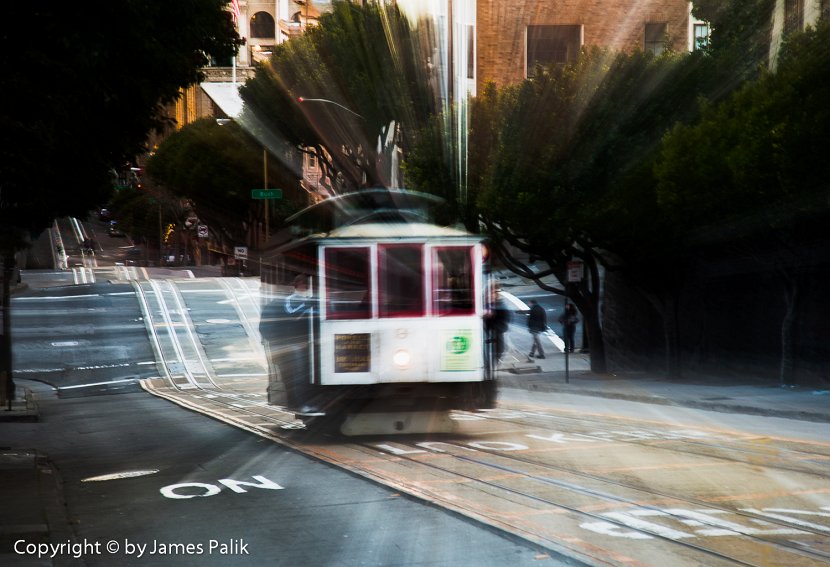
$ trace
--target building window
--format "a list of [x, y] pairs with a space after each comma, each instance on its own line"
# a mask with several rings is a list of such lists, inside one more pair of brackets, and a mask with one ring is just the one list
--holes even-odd
[[252, 16], [250, 22], [250, 36], [258, 38], [275, 38], [275, 22], [272, 16], [266, 12], [258, 12]]
[[709, 25], [704, 23], [696, 23], [694, 26], [694, 38], [693, 49], [694, 51], [706, 48], [709, 44]]
[[270, 45], [252, 45], [250, 49], [250, 60], [255, 63], [259, 63], [267, 61], [271, 56], [273, 52], [274, 46]]
[[527, 45], [526, 54], [527, 75], [532, 76], [536, 65], [566, 64], [575, 61], [578, 56], [582, 41], [582, 25], [536, 25], [527, 27]]
[[791, 33], [799, 31], [803, 29], [804, 16], [803, 11], [803, 0], [785, 0], [785, 33]]
[[667, 23], [646, 23], [645, 26], [644, 47], [644, 51], [653, 53], [655, 55], [659, 55], [665, 51], [667, 40]]
[[210, 58], [209, 67], [231, 67], [233, 64], [233, 55], [225, 58], [219, 59], [212, 57]]
[[475, 26], [471, 25], [467, 25], [467, 79], [475, 79]]

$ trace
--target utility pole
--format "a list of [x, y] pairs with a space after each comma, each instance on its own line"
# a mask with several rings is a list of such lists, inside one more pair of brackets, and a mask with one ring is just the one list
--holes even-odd
[[2, 311], [2, 338], [0, 338], [0, 402], [7, 404], [9, 411], [15, 398], [15, 386], [12, 373], [12, 363], [10, 301], [10, 291], [11, 281], [14, 275], [15, 259], [13, 252], [6, 251], [3, 257]]
[[[270, 199], [265, 199], [264, 201], [265, 215], [264, 213], [265, 221], [265, 246], [268, 246], [269, 234], [269, 219]], [[267, 147], [263, 147], [263, 188], [268, 190], [267, 150]]]

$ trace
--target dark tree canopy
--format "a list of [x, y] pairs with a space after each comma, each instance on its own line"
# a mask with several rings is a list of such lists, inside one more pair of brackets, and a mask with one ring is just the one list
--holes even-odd
[[263, 159], [263, 149], [235, 121], [221, 126], [213, 119], [207, 118], [190, 124], [168, 137], [158, 148], [147, 164], [147, 172], [155, 182], [160, 183], [175, 196], [192, 202], [201, 219], [209, 223], [216, 233], [238, 242], [244, 240], [243, 221], [251, 220], [251, 215], [260, 214], [257, 209], [263, 202], [251, 200], [251, 189], [262, 188], [264, 183], [263, 161], [268, 164], [268, 187], [284, 188], [284, 199], [275, 201], [277, 215], [273, 220], [274, 224], [299, 209], [292, 199], [296, 182], [277, 159]]
[[776, 72], [764, 72], [758, 80], [747, 83], [722, 103], [706, 105], [699, 121], [690, 125], [678, 125], [666, 139], [655, 170], [658, 181], [658, 198], [664, 212], [681, 231], [713, 230], [725, 238], [724, 226], [734, 226], [733, 238], [744, 235], [755, 238], [774, 229], [806, 229], [805, 220], [820, 214], [825, 220], [830, 208], [830, 163], [827, 159], [827, 148], [830, 143], [830, 112], [826, 102], [830, 96], [830, 25], [823, 23], [817, 28], [792, 37], [787, 43]]
[[7, 243], [41, 231], [57, 216], [81, 215], [107, 200], [112, 187], [110, 170], [123, 164], [141, 152], [148, 133], [163, 124], [162, 106], [175, 100], [181, 88], [200, 81], [202, 67], [208, 64], [211, 57], [228, 59], [240, 43], [223, 0], [183, 0], [175, 2], [150, 2], [135, 0], [78, 4], [62, 2], [36, 3], [16, 2], [5, 5], [0, 43], [3, 94], [7, 97], [0, 114], [3, 142], [0, 151], [0, 224], [5, 230]]
[[269, 63], [258, 68], [255, 78], [247, 82], [241, 93], [247, 105], [267, 128], [279, 134], [302, 151], [316, 154], [332, 191], [389, 183], [389, 164], [384, 162], [384, 151], [378, 152], [378, 136], [387, 134], [393, 120], [397, 128], [387, 137], [406, 151], [414, 135], [428, 120], [437, 105], [430, 85], [428, 58], [433, 44], [430, 26], [425, 23], [415, 29], [395, 4], [373, 3], [362, 6], [350, 2], [334, 1], [331, 12], [323, 15], [318, 26], [310, 29], [302, 36], [277, 46]]
[[[676, 292], [683, 283], [690, 222], [701, 221], [680, 207], [670, 213], [665, 207], [665, 187], [659, 191], [654, 169], [666, 135], [678, 123], [694, 124], [700, 116], [702, 100], [715, 106], [743, 84], [762, 75], [769, 56], [772, 0], [695, 2], [695, 14], [713, 23], [712, 42], [708, 50], [679, 54], [613, 53], [597, 49], [585, 51], [573, 65], [537, 70], [532, 79], [498, 89], [487, 87], [470, 105], [468, 193], [475, 206], [459, 207], [469, 227], [482, 221], [511, 269], [552, 291], [564, 293], [563, 286], [542, 282], [542, 278], [554, 274], [562, 283], [567, 260], [582, 258], [591, 276], [571, 294], [583, 312], [589, 331], [595, 326], [595, 337], [591, 337], [592, 365], [601, 336], [596, 312], [599, 282], [591, 270], [602, 264], [608, 269], [625, 270], [671, 326]], [[698, 190], [693, 181], [713, 171], [712, 156], [745, 156], [746, 151], [733, 145], [762, 140], [765, 124], [751, 125], [743, 137], [737, 128], [710, 147], [708, 137], [737, 110], [733, 107], [712, 118], [713, 128], [677, 144], [677, 157], [690, 160], [695, 147], [704, 148], [694, 174], [679, 167], [675, 178], [690, 189], [682, 195], [700, 209], [708, 193], [744, 206], [749, 202], [740, 194], [725, 195], [717, 183]], [[407, 171], [416, 187], [432, 191], [454, 177], [437, 121], [408, 156]], [[805, 147], [788, 157], [798, 168], [811, 159], [819, 145]], [[780, 161], [757, 162], [749, 176], [771, 173], [786, 165]], [[797, 137], [799, 128], [778, 130], [779, 134]], [[526, 261], [541, 260], [532, 271]], [[807, 88], [799, 94], [811, 97]]]

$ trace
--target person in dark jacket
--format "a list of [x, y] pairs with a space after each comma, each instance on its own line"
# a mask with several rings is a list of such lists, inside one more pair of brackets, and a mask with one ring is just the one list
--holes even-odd
[[488, 310], [485, 315], [485, 327], [488, 333], [489, 339], [494, 345], [494, 352], [496, 364], [500, 361], [505, 351], [505, 334], [508, 330], [511, 318], [511, 314], [509, 308], [505, 304], [499, 293], [499, 289], [495, 286], [490, 293]]
[[562, 325], [565, 345], [567, 352], [572, 353], [574, 352], [576, 326], [579, 322], [578, 313], [574, 304], [569, 303], [566, 304], [564, 313], [560, 316], [559, 321]]
[[529, 303], [531, 307], [529, 313], [528, 324], [528, 328], [533, 340], [533, 344], [530, 352], [528, 356], [529, 359], [536, 358], [544, 359], [545, 357], [540, 338], [540, 334], [544, 333], [547, 327], [546, 320], [546, 314], [544, 308], [534, 300], [530, 300]]

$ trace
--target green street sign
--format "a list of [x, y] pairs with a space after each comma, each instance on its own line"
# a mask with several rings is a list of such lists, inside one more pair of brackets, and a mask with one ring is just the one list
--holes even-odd
[[251, 199], [282, 199], [282, 189], [251, 189]]

